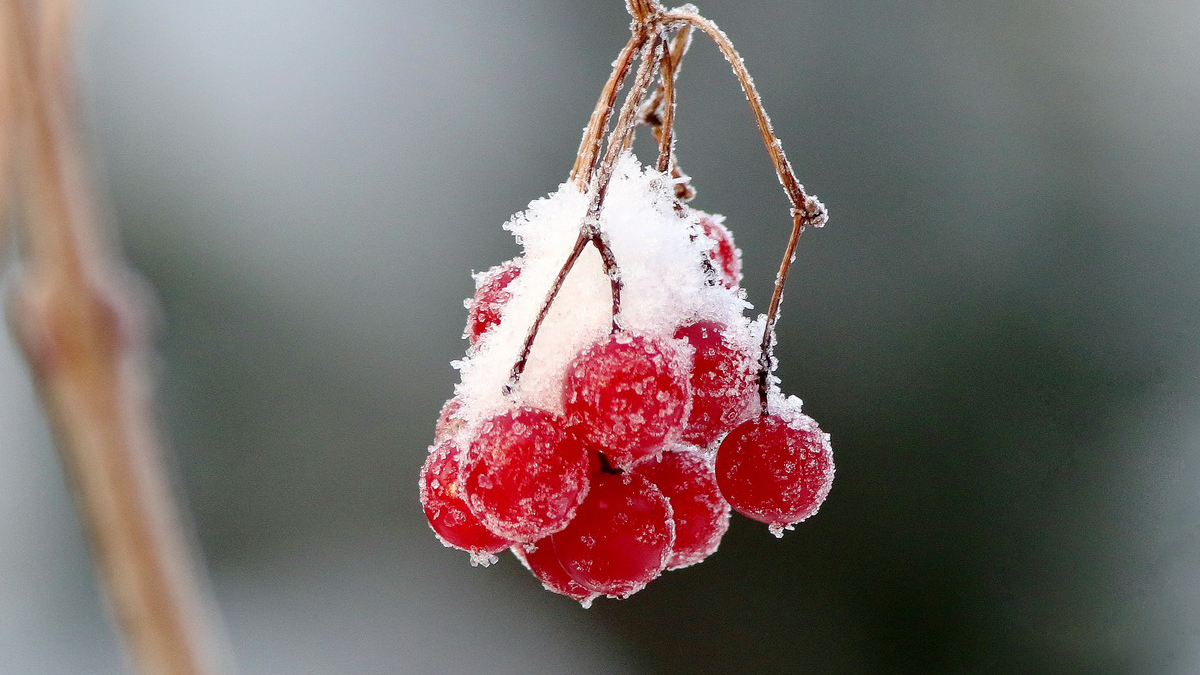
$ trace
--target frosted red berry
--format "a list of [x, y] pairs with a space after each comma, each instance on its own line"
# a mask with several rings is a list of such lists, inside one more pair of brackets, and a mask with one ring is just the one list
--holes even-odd
[[708, 446], [750, 414], [755, 401], [757, 368], [753, 357], [745, 348], [729, 336], [726, 327], [716, 322], [700, 321], [679, 328], [673, 337], [687, 341], [695, 350], [690, 380], [692, 395], [691, 412], [683, 437], [687, 442], [700, 446]]
[[663, 453], [661, 459], [651, 460], [637, 466], [635, 473], [643, 476], [656, 486], [669, 501], [672, 509], [675, 537], [667, 569], [676, 569], [696, 564], [715, 552], [729, 525], [730, 507], [719, 491], [713, 467], [709, 458], [699, 449], [681, 446], [673, 450]]
[[453, 437], [465, 425], [465, 421], [456, 415], [461, 409], [462, 405], [460, 400], [456, 398], [450, 398], [443, 406], [440, 412], [435, 431], [435, 443]]
[[555, 551], [551, 536], [533, 543], [533, 550], [529, 550], [523, 545], [513, 546], [511, 550], [514, 554], [542, 583], [547, 590], [573, 599], [587, 607], [599, 594], [575, 582], [567, 573], [560, 562]]
[[601, 450], [614, 465], [624, 468], [658, 451], [665, 444], [673, 443], [681, 437], [690, 407], [691, 392], [688, 377], [689, 362], [682, 352], [668, 341], [620, 332], [605, 337], [585, 349], [568, 364], [563, 385], [563, 404], [566, 417], [573, 431], [587, 443]]
[[674, 538], [671, 507], [665, 496], [644, 477], [634, 474], [599, 473], [594, 478], [591, 491], [568, 526], [552, 538], [559, 561], [573, 580], [584, 587], [615, 597], [626, 597], [642, 589], [666, 568]]
[[487, 530], [477, 517], [471, 513], [462, 497], [457, 449], [452, 442], [442, 442], [436, 446], [428, 456], [420, 475], [420, 497], [429, 525], [444, 544], [469, 551], [476, 561], [484, 560], [489, 556], [506, 548], [513, 543]]
[[773, 533], [780, 535], [784, 528], [807, 518], [816, 512], [830, 491], [834, 473], [832, 451], [828, 438], [811, 418], [797, 413], [786, 418], [776, 415], [756, 417], [743, 423], [730, 432], [722, 442], [716, 456], [716, 477], [721, 493], [734, 509], [746, 516], [770, 525]]
[[568, 433], [563, 418], [547, 411], [531, 408], [517, 408], [480, 422], [470, 441], [463, 467], [463, 493], [469, 508], [491, 532], [517, 542], [533, 542], [565, 527], [588, 492], [589, 476], [596, 460], [573, 435]]
[[507, 289], [508, 285], [520, 275], [522, 260], [517, 258], [493, 267], [478, 278], [476, 294], [468, 302], [468, 319], [466, 335], [473, 346], [480, 337], [494, 326], [499, 324], [504, 306], [511, 298], [511, 294]]
[[732, 233], [729, 229], [708, 215], [701, 215], [699, 222], [705, 235], [712, 243], [709, 255], [724, 285], [731, 289], [738, 286], [742, 278], [742, 264], [740, 250], [736, 248]]

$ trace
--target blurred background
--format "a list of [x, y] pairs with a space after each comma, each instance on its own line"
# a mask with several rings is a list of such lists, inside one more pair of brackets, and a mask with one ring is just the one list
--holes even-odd
[[[704, 0], [702, 7], [739, 45], [802, 181], [831, 208], [830, 227], [804, 236], [780, 327], [783, 384], [833, 436], [838, 480], [821, 514], [778, 541], [752, 522], [736, 518], [718, 553], [702, 565], [670, 574], [627, 602], [600, 601], [589, 611], [543, 591], [510, 556], [484, 570], [433, 540], [417, 502], [416, 479], [439, 407], [452, 392], [471, 275], [517, 252], [501, 223], [564, 180], [590, 109], [628, 30], [619, 0], [425, 3], [411, 0], [202, 1], [111, 0], [85, 4], [78, 42], [93, 145], [109, 210], [131, 260], [161, 299], [159, 403], [178, 479], [242, 673], [410, 673], [1075, 673], [1193, 675], [1200, 671], [1200, 364], [1200, 4], [1189, 1]], [[92, 573], [85, 542], [25, 369], [6, 335], [0, 338], [0, 673], [105, 675], [126, 670]], [[764, 305], [789, 225], [785, 203], [732, 74], [711, 45], [697, 38], [680, 78], [679, 153], [700, 192], [697, 207], [726, 214], [743, 250], [750, 301]]]

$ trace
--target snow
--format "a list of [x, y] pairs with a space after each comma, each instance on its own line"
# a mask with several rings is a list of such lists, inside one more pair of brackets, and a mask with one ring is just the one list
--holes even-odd
[[[504, 224], [523, 248], [521, 273], [506, 287], [512, 298], [503, 306], [500, 323], [481, 336], [463, 359], [453, 363], [462, 377], [455, 391], [463, 407], [454, 415], [466, 422], [464, 434], [482, 420], [519, 404], [562, 413], [561, 387], [567, 363], [583, 349], [609, 331], [611, 324], [611, 286], [595, 247], [588, 245], [574, 266], [539, 331], [513, 402], [505, 399], [504, 389], [528, 332], [554, 280], [576, 241], [590, 198], [572, 183], [564, 183], [552, 194], [536, 200]], [[699, 226], [699, 212], [686, 207], [677, 210], [671, 177], [641, 164], [628, 152], [618, 160], [598, 224], [609, 241], [623, 281], [620, 325], [631, 332], [669, 340], [679, 325], [696, 320], [713, 320], [729, 326], [731, 333], [753, 345], [757, 342], [744, 312], [751, 307], [738, 292], [711, 281], [700, 262], [712, 245]]]

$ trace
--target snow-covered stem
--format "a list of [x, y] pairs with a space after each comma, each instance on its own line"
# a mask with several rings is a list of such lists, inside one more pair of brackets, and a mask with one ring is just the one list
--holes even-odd
[[659, 155], [656, 167], [658, 171], [665, 173], [670, 169], [672, 162], [672, 149], [674, 138], [674, 120], [676, 108], [675, 89], [675, 73], [673, 49], [664, 49], [662, 53], [661, 66], [661, 85], [659, 89], [663, 95], [661, 104], [663, 108], [660, 126], [651, 129], [658, 132], [654, 134], [659, 142]]
[[659, 145], [658, 170], [665, 173], [669, 172], [676, 183], [675, 187], [676, 197], [681, 201], [688, 201], [695, 196], [687, 176], [681, 170], [675, 150], [675, 140], [674, 123], [676, 106], [675, 83], [682, 65], [682, 60], [690, 44], [691, 28], [688, 24], [678, 29], [669, 49], [663, 52], [659, 86], [651, 97], [642, 107], [640, 113], [641, 121], [649, 126]]
[[504, 387], [505, 395], [512, 395], [527, 364], [529, 355], [535, 338], [551, 307], [562, 287], [568, 274], [590, 240], [588, 234], [581, 230], [567, 258], [555, 278], [531, 326], [517, 360], [513, 366], [509, 378]]
[[133, 663], [143, 675], [212, 675], [218, 672], [216, 654], [206, 620], [209, 612], [171, 494], [152, 420], [139, 299], [124, 282], [128, 275], [97, 219], [76, 128], [69, 48], [72, 1], [46, 0], [38, 3], [6, 2], [2, 24], [19, 65], [6, 70], [16, 79], [17, 149], [23, 210], [21, 250], [26, 260], [10, 307], [13, 326], [31, 367], [40, 396], [52, 422], [59, 451], [91, 539], [93, 553]]
[[576, 242], [556, 277], [527, 335], [509, 378], [504, 387], [506, 395], [511, 395], [519, 382], [538, 332], [564, 281], [588, 242], [596, 247], [612, 289], [612, 332], [620, 331], [620, 313], [621, 281], [619, 268], [605, 235], [599, 226], [599, 217], [617, 159], [631, 145], [633, 131], [636, 125], [636, 113], [652, 81], [658, 62], [657, 50], [661, 47], [661, 36], [656, 32], [642, 46], [639, 65], [634, 84], [627, 95], [615, 125], [609, 135], [605, 156], [592, 181], [589, 205]]
[[730, 64], [752, 109], [762, 140], [791, 205], [793, 225], [785, 252], [776, 277], [770, 305], [766, 316], [760, 354], [759, 389], [762, 415], [768, 414], [767, 408], [769, 376], [772, 364], [771, 349], [771, 338], [777, 318], [783, 291], [800, 234], [809, 225], [819, 227], [825, 224], [828, 215], [820, 201], [806, 194], [796, 177], [779, 140], [775, 135], [756, 88], [742, 58], [726, 35], [709, 19], [689, 11], [672, 11], [661, 18], [666, 22], [680, 22], [693, 26], [710, 37]]

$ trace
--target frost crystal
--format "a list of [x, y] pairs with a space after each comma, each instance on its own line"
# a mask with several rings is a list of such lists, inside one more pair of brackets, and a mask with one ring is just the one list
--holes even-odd
[[[749, 324], [743, 314], [750, 305], [733, 290], [707, 276], [701, 261], [713, 245], [701, 228], [699, 212], [686, 207], [677, 210], [670, 176], [643, 166], [628, 152], [616, 165], [598, 225], [609, 241], [623, 281], [621, 326], [630, 332], [669, 340], [680, 325], [697, 320], [715, 321], [730, 327], [731, 332], [753, 345]], [[509, 407], [502, 393], [527, 334], [554, 280], [574, 244], [587, 209], [588, 196], [571, 183], [563, 183], [555, 193], [535, 201], [504, 224], [523, 248], [520, 273], [503, 289], [512, 296], [502, 305], [499, 323], [480, 335], [467, 356], [453, 364], [462, 374], [455, 394], [463, 405], [454, 415], [470, 426]], [[567, 363], [592, 342], [605, 335], [611, 326], [611, 285], [594, 247], [587, 247], [572, 270], [539, 331], [516, 394], [520, 403], [562, 414], [562, 381]]]

